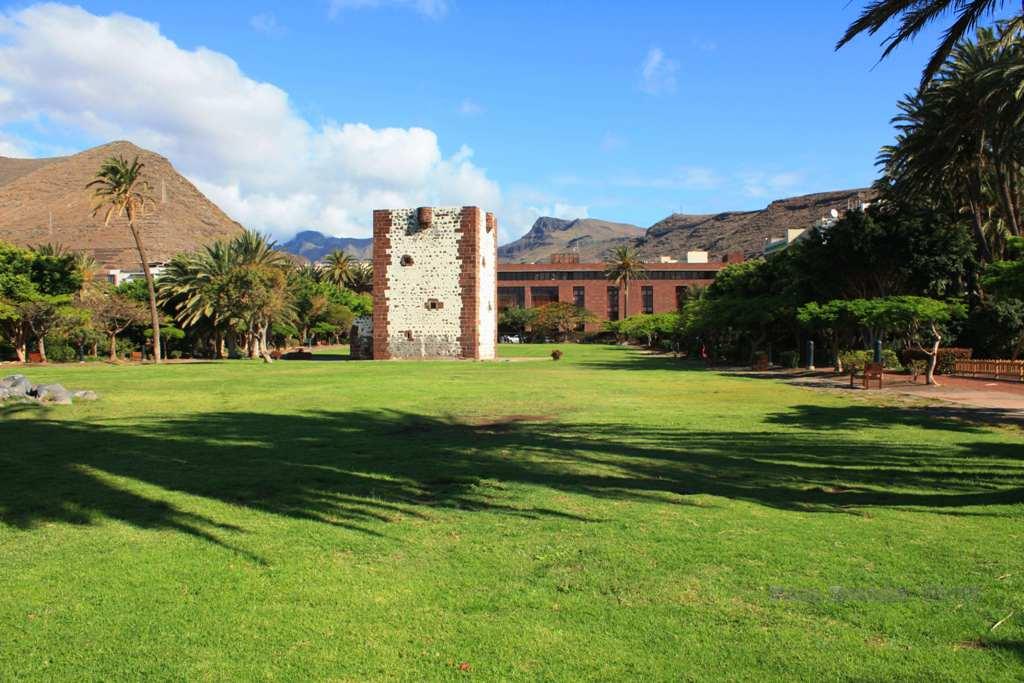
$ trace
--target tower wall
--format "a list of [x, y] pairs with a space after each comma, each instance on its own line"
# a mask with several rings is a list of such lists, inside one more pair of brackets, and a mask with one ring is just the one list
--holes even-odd
[[485, 215], [478, 207], [422, 207], [418, 209], [379, 210], [374, 212], [374, 282], [373, 353], [375, 359], [404, 358], [408, 359], [445, 358], [494, 359], [496, 342], [496, 288], [497, 226], [491, 214]]

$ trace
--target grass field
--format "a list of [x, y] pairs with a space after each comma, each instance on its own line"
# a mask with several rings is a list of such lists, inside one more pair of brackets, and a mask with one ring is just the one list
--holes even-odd
[[504, 356], [536, 355], [538, 360], [486, 363], [233, 362], [156, 367], [62, 366], [29, 369], [30, 378], [100, 391], [101, 401], [54, 408], [6, 407], [0, 418], [0, 680], [507, 679], [779, 680], [1021, 680], [1024, 676], [1024, 441], [1020, 432], [936, 418], [923, 410], [784, 385], [776, 381], [726, 376], [620, 348], [568, 345], [560, 363], [542, 359], [551, 346], [506, 346]]

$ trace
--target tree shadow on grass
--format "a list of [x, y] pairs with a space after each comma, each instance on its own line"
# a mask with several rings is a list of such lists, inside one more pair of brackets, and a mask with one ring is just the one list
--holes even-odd
[[[219, 536], [243, 531], [161, 500], [161, 492], [140, 493], [151, 486], [274, 514], [380, 535], [395, 519], [428, 517], [432, 509], [584, 523], [602, 521], [569, 511], [522, 504], [516, 487], [529, 486], [605, 499], [690, 504], [686, 495], [707, 494], [788, 510], [843, 513], [873, 507], [933, 510], [971, 509], [974, 514], [1005, 514], [988, 506], [1024, 503], [1024, 467], [1016, 445], [984, 442], [922, 446], [854, 433], [864, 419], [855, 406], [850, 414], [813, 413], [801, 406], [792, 417], [774, 416], [775, 422], [809, 429], [755, 432], [691, 430], [630, 424], [557, 423], [535, 415], [485, 421], [390, 411], [316, 412], [291, 415], [232, 411], [111, 425], [57, 420], [42, 409], [11, 408], [0, 411], [0, 522], [27, 530], [46, 522], [87, 524], [102, 516], [144, 528], [171, 529], [231, 548]], [[830, 418], [847, 427], [827, 433], [819, 428]]]

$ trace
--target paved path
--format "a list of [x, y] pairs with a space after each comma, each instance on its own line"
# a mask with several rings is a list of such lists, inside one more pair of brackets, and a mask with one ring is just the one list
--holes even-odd
[[851, 389], [849, 375], [836, 375], [829, 371], [757, 371], [730, 369], [722, 372], [747, 377], [782, 380], [792, 385], [882, 395], [910, 396], [928, 400], [939, 401], [950, 405], [929, 408], [949, 416], [992, 423], [1009, 424], [1024, 428], [1024, 383], [953, 377], [937, 377], [940, 386], [925, 386], [923, 377], [915, 384], [907, 375], [886, 375], [882, 390], [864, 390], [858, 379], [856, 386]]

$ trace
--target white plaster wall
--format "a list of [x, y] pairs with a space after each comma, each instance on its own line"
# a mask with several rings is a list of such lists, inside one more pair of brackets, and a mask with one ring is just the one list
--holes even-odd
[[496, 291], [497, 283], [496, 276], [497, 254], [497, 227], [493, 230], [487, 232], [485, 216], [481, 216], [481, 223], [479, 252], [481, 260], [479, 272], [479, 282], [480, 302], [479, 315], [480, 319], [478, 348], [481, 359], [486, 360], [494, 359], [496, 355], [497, 311]]
[[[460, 316], [462, 309], [458, 252], [461, 207], [433, 208], [433, 219], [429, 229], [419, 230], [416, 209], [393, 210], [390, 237], [390, 255], [387, 274], [388, 338], [389, 353], [395, 358], [461, 356], [459, 339], [461, 332]], [[430, 310], [425, 306], [429, 298], [437, 299], [444, 304], [441, 310]], [[401, 266], [401, 259], [405, 254], [413, 257], [413, 265]], [[404, 333], [407, 329], [412, 332], [413, 340], [408, 342]]]

